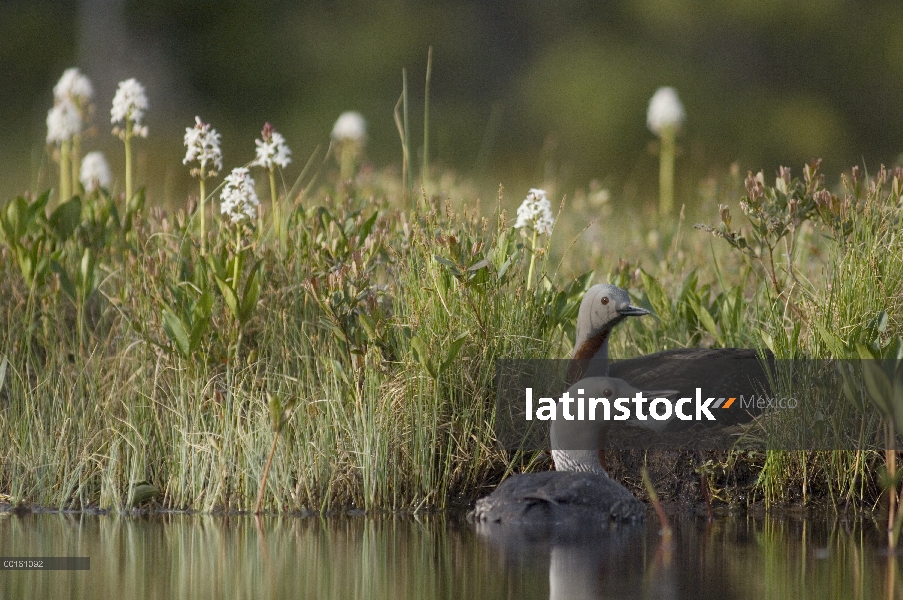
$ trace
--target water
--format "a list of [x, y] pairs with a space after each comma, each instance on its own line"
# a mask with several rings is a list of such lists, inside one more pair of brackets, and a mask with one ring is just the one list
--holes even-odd
[[649, 525], [567, 535], [518, 530], [479, 530], [459, 517], [270, 517], [266, 518], [175, 515], [144, 517], [43, 514], [22, 517], [0, 514], [0, 554], [7, 556], [90, 556], [90, 571], [0, 571], [0, 598], [113, 598], [144, 599], [183, 598], [319, 598], [323, 599], [538, 598], [753, 598], [903, 598], [898, 558], [889, 558], [883, 548], [880, 527], [871, 521], [847, 522], [832, 519], [756, 518], [748, 516], [721, 517], [712, 524], [693, 516], [676, 518], [673, 544], [664, 547], [652, 514]]

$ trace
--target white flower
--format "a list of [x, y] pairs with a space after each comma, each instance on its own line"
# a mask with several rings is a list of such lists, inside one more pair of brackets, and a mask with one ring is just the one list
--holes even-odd
[[221, 214], [228, 215], [233, 223], [237, 223], [246, 218], [252, 220], [256, 218], [259, 201], [254, 188], [254, 181], [251, 177], [247, 168], [235, 168], [225, 179], [224, 187], [221, 193]]
[[80, 171], [80, 180], [86, 192], [90, 193], [100, 188], [108, 188], [110, 184], [111, 180], [110, 168], [102, 152], [95, 151], [86, 154], [82, 160]]
[[518, 209], [517, 214], [517, 220], [514, 227], [518, 229], [526, 227], [534, 229], [538, 234], [550, 234], [554, 223], [554, 218], [552, 214], [550, 201], [547, 199], [545, 191], [540, 189], [531, 189], [527, 196]]
[[69, 68], [63, 74], [54, 88], [54, 96], [57, 101], [68, 99], [78, 106], [83, 106], [93, 98], [93, 87], [89, 79], [77, 68]]
[[133, 134], [142, 137], [147, 137], [147, 127], [141, 125], [141, 121], [148, 107], [148, 100], [143, 86], [136, 79], [132, 78], [119, 83], [113, 102], [111, 112], [111, 123], [130, 121], [133, 123]]
[[680, 101], [674, 88], [670, 87], [662, 87], [657, 90], [650, 101], [647, 113], [647, 125], [651, 131], [660, 136], [666, 128], [677, 128], [684, 122], [685, 118], [684, 108]]
[[77, 109], [70, 99], [66, 98], [57, 102], [54, 106], [48, 113], [46, 121], [48, 131], [47, 136], [47, 144], [53, 144], [68, 141], [75, 135], [81, 132], [82, 126], [82, 121]]
[[332, 139], [338, 141], [348, 140], [362, 142], [366, 136], [366, 122], [360, 113], [353, 111], [349, 111], [341, 114], [337, 120], [332, 131]]
[[266, 123], [262, 131], [262, 140], [255, 140], [257, 158], [251, 164], [255, 166], [260, 166], [273, 171], [276, 165], [284, 169], [291, 161], [291, 150], [288, 148], [282, 135], [275, 131], [270, 123]]
[[222, 168], [222, 153], [220, 145], [220, 134], [208, 124], [203, 123], [197, 115], [195, 127], [185, 129], [184, 144], [187, 149], [183, 164], [187, 164], [194, 161], [198, 162], [200, 166], [191, 170], [192, 175], [203, 177], [210, 175], [215, 176], [216, 172]]

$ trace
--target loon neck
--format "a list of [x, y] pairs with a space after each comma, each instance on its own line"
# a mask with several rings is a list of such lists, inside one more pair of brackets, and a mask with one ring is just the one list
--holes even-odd
[[599, 461], [598, 451], [594, 450], [562, 450], [553, 448], [551, 452], [556, 471], [569, 472], [586, 472], [609, 476]]
[[581, 341], [581, 335], [577, 335], [577, 345], [571, 360], [568, 365], [567, 380], [569, 385], [587, 376], [606, 376], [608, 372], [608, 342], [612, 327], [606, 327], [595, 332]]
[[611, 327], [606, 327], [592, 333], [583, 340], [578, 336], [577, 344], [573, 356], [573, 360], [603, 360], [607, 362], [608, 356], [608, 343], [611, 331]]

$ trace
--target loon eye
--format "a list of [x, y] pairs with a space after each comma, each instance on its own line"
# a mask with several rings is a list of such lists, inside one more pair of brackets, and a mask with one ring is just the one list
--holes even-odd
[[612, 396], [612, 392], [610, 389], [607, 389], [603, 390], [603, 397], [608, 398], [609, 398]]
[[609, 298], [606, 296], [601, 299], [601, 303], [606, 306], [609, 302]]

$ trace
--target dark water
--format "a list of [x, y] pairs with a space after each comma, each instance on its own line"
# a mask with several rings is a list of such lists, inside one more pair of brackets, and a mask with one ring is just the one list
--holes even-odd
[[878, 526], [872, 521], [847, 522], [827, 519], [723, 517], [711, 524], [692, 516], [676, 518], [673, 544], [664, 547], [652, 514], [651, 525], [574, 533], [479, 530], [457, 517], [275, 518], [186, 516], [125, 517], [47, 514], [19, 517], [2, 513], [0, 517], [0, 554], [7, 556], [90, 556], [89, 571], [0, 571], [0, 598], [17, 598], [323, 598], [327, 599], [534, 598], [754, 598], [903, 598], [898, 558], [888, 558]]

